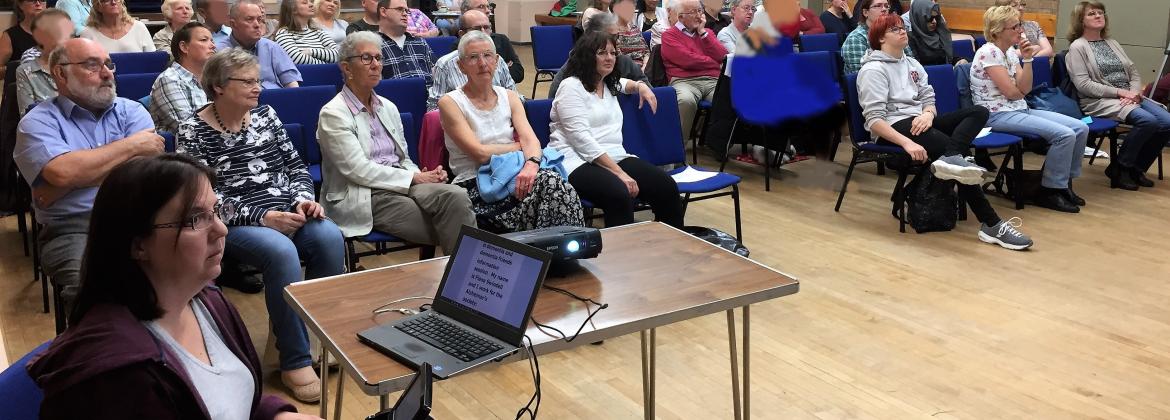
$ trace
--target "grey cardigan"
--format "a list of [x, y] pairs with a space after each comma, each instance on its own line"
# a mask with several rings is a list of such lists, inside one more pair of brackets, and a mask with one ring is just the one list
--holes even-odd
[[[1106, 82], [1090, 45], [1083, 37], [1072, 42], [1066, 57], [1066, 69], [1080, 96], [1080, 105], [1085, 113], [1092, 116], [1109, 118], [1124, 121], [1130, 112], [1139, 106], [1135, 104], [1123, 106], [1118, 95], [1119, 90]], [[1126, 54], [1119, 43], [1111, 39], [1105, 39], [1107, 44], [1122, 62], [1130, 82], [1130, 90], [1139, 91], [1143, 88], [1140, 75], [1133, 62]]]

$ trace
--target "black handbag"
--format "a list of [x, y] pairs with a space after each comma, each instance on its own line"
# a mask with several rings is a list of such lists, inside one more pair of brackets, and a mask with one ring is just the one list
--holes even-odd
[[917, 233], [922, 233], [952, 230], [956, 224], [958, 216], [958, 200], [956, 190], [957, 182], [952, 180], [942, 180], [935, 177], [927, 170], [925, 170], [904, 187], [903, 195], [906, 203], [905, 221], [914, 228]]

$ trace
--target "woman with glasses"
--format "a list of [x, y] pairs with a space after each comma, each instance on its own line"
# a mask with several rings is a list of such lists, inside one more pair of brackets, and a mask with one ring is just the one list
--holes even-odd
[[1133, 126], [1105, 172], [1111, 181], [1111, 187], [1134, 191], [1141, 187], [1154, 187], [1154, 182], [1144, 175], [1161, 154], [1170, 137], [1170, 112], [1156, 102], [1143, 96], [1141, 74], [1118, 42], [1109, 37], [1108, 20], [1104, 4], [1094, 0], [1081, 2], [1073, 8], [1071, 29], [1068, 38], [1071, 42], [1066, 58], [1067, 73], [1077, 89], [1081, 107], [1087, 115], [1113, 119]]
[[339, 19], [340, 13], [340, 9], [339, 0], [314, 0], [314, 5], [315, 15], [312, 20], [312, 25], [316, 27], [328, 35], [334, 43], [339, 45], [345, 38], [349, 22]]
[[305, 326], [283, 298], [283, 287], [302, 280], [301, 261], [305, 264], [304, 278], [310, 279], [340, 274], [344, 271], [343, 239], [338, 227], [327, 218], [321, 205], [315, 201], [313, 181], [271, 106], [257, 106], [260, 90], [259, 67], [255, 56], [241, 48], [231, 48], [214, 55], [205, 66], [200, 85], [211, 102], [180, 124], [176, 137], [178, 152], [188, 154], [216, 171], [215, 191], [222, 204], [234, 210], [235, 216], [227, 219], [226, 253], [231, 258], [261, 270], [264, 283], [265, 299], [280, 360], [281, 380], [297, 400], [313, 403], [319, 399], [321, 383], [313, 369]]
[[[1022, 22], [1024, 34], [1027, 40], [1032, 44], [1041, 47], [1034, 56], [1037, 57], [1050, 57], [1054, 55], [1054, 49], [1046, 34], [1038, 22], [1029, 20]], [[995, 6], [1011, 6], [1017, 10], [1022, 18], [1027, 5], [1024, 0], [995, 0]]]
[[194, 14], [193, 8], [190, 0], [164, 0], [161, 7], [162, 14], [164, 19], [167, 23], [164, 27], [154, 34], [153, 39], [157, 51], [166, 51], [171, 57], [172, 62], [176, 61], [171, 49], [171, 41], [177, 31], [178, 31], [191, 21]]
[[[861, 66], [861, 60], [871, 49], [868, 40], [869, 27], [879, 19], [887, 15], [890, 7], [890, 1], [897, 2], [897, 0], [860, 0], [858, 4], [860, 12], [854, 15], [858, 20], [858, 25], [845, 39], [840, 52], [844, 66], [844, 70], [846, 74], [859, 72]], [[904, 50], [905, 55], [913, 55], [908, 45]]]
[[1077, 119], [1053, 112], [1028, 108], [1025, 97], [1033, 88], [1032, 65], [1034, 54], [1040, 49], [1022, 36], [1023, 29], [1017, 9], [1007, 6], [988, 8], [984, 15], [984, 33], [988, 42], [977, 51], [970, 70], [970, 88], [974, 104], [985, 107], [991, 112], [988, 125], [996, 131], [1042, 138], [1050, 146], [1045, 157], [1041, 187], [1032, 201], [1039, 206], [1063, 212], [1077, 213], [1086, 202], [1072, 190], [1072, 179], [1080, 176], [1082, 156], [1088, 133], [1086, 124]]
[[79, 37], [93, 40], [101, 45], [110, 53], [143, 52], [151, 52], [156, 50], [153, 38], [144, 23], [133, 18], [129, 13], [123, 0], [97, 0], [86, 22], [86, 27], [81, 32]]
[[604, 33], [594, 32], [584, 35], [576, 44], [563, 71], [566, 77], [562, 82], [554, 100], [551, 113], [551, 140], [549, 147], [557, 149], [564, 155], [563, 165], [569, 174], [569, 181], [582, 197], [604, 211], [605, 223], [609, 227], [632, 223], [636, 200], [649, 204], [658, 220], [676, 227], [682, 227], [683, 213], [677, 186], [673, 179], [659, 168], [629, 153], [624, 149], [622, 136], [623, 114], [617, 99], [618, 94], [638, 95], [640, 106], [649, 106], [653, 112], [657, 107], [655, 95], [645, 83], [618, 77], [613, 71], [618, 53], [615, 41]]
[[271, 38], [282, 47], [292, 60], [297, 64], [325, 64], [336, 63], [338, 59], [337, 46], [329, 35], [313, 26], [311, 19], [314, 15], [312, 0], [281, 0], [278, 26]]
[[188, 118], [198, 109], [208, 102], [206, 94], [200, 86], [204, 66], [216, 51], [210, 30], [200, 22], [191, 22], [181, 28], [174, 34], [170, 50], [175, 62], [158, 76], [152, 86], [150, 95], [151, 99], [148, 109], [157, 129], [173, 133], [177, 130], [180, 123]]
[[36, 47], [37, 43], [33, 35], [32, 20], [46, 8], [46, 0], [16, 0], [16, 7], [13, 8], [15, 20], [14, 24], [0, 34], [0, 77], [3, 77], [8, 62], [14, 57], [18, 59], [28, 50]]
[[[524, 108], [517, 93], [492, 84], [498, 62], [493, 41], [489, 36], [479, 31], [471, 31], [462, 36], [457, 48], [459, 69], [467, 76], [467, 84], [439, 98], [439, 111], [454, 184], [466, 189], [480, 227], [495, 232], [514, 232], [554, 226], [580, 226], [584, 224], [581, 202], [576, 192], [549, 160], [545, 158], [539, 142], [526, 117]], [[518, 171], [513, 175], [493, 177], [502, 183], [491, 198], [485, 197], [476, 176], [482, 166], [497, 160], [501, 163], [512, 162], [508, 167]]]
[[188, 157], [174, 154], [132, 159], [112, 170], [103, 182], [94, 200], [80, 292], [68, 327], [28, 369], [45, 393], [40, 412], [41, 419], [211, 418], [298, 420], [315, 418], [297, 413], [293, 406], [277, 396], [263, 395], [263, 377], [259, 358], [243, 320], [228, 299], [210, 283], [218, 274], [228, 231], [221, 219], [231, 217], [218, 203], [212, 187], [215, 177], [212, 170]]

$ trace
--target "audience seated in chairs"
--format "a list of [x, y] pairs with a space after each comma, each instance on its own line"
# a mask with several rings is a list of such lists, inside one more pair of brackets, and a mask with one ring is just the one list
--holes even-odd
[[243, 319], [220, 290], [207, 284], [218, 274], [227, 229], [221, 220], [222, 209], [212, 189], [212, 170], [182, 155], [162, 155], [148, 158], [135, 158], [112, 169], [94, 198], [91, 228], [86, 253], [83, 282], [69, 328], [29, 365], [29, 372], [45, 392], [39, 415], [44, 419], [182, 418], [186, 417], [276, 419], [285, 420], [313, 418], [296, 413], [296, 408], [278, 396], [264, 395], [261, 364]]
[[[615, 66], [613, 71], [616, 77], [643, 82], [649, 85], [650, 81], [644, 71], [631, 57], [624, 55], [619, 51], [619, 55], [616, 59]], [[605, 13], [596, 15], [587, 25], [583, 36], [593, 33], [601, 33], [614, 37], [620, 30], [616, 18], [613, 14]], [[560, 84], [566, 76], [567, 60], [565, 65], [559, 70], [550, 84], [548, 93], [550, 98], [555, 98]]]
[[[555, 169], [541, 167], [546, 164], [539, 142], [527, 120], [518, 94], [492, 85], [492, 76], [498, 63], [491, 38], [481, 32], [473, 31], [463, 36], [458, 45], [459, 67], [468, 77], [468, 84], [445, 95], [439, 102], [441, 120], [454, 183], [467, 191], [481, 228], [498, 232], [521, 231], [560, 225], [580, 226], [584, 224], [582, 208], [577, 192]], [[475, 180], [480, 166], [491, 163], [494, 157], [504, 159], [511, 152], [522, 152], [521, 169], [506, 185], [515, 184], [512, 193], [497, 201], [487, 202]]]
[[820, 20], [825, 30], [825, 33], [836, 33], [842, 38], [852, 32], [858, 24], [850, 12], [847, 0], [831, 0], [829, 7], [820, 15]]
[[1118, 153], [1111, 161], [1105, 173], [1111, 178], [1111, 187], [1129, 190], [1154, 186], [1154, 182], [1144, 175], [1162, 152], [1170, 136], [1170, 113], [1160, 104], [1142, 95], [1141, 74], [1117, 41], [1109, 37], [1105, 5], [1094, 0], [1080, 2], [1075, 8], [1069, 37], [1072, 43], [1065, 59], [1069, 76], [1076, 87], [1082, 109], [1089, 115], [1112, 119], [1132, 125]]
[[1008, 6], [997, 6], [986, 10], [984, 31], [988, 42], [977, 50], [971, 69], [970, 80], [973, 103], [987, 108], [991, 112], [988, 125], [997, 131], [1025, 136], [1039, 137], [1049, 145], [1044, 165], [1041, 187], [1033, 201], [1039, 206], [1063, 212], [1077, 213], [1085, 202], [1072, 189], [1072, 180], [1081, 174], [1082, 156], [1089, 132], [1087, 125], [1079, 120], [1059, 113], [1029, 108], [1024, 98], [1033, 89], [1032, 72], [1033, 54], [1040, 48], [1023, 39], [1018, 10]]
[[133, 18], [127, 9], [124, 0], [107, 0], [96, 2], [86, 22], [86, 28], [81, 31], [79, 37], [93, 40], [99, 43], [110, 53], [144, 52], [155, 52], [155, 45], [150, 33], [145, 24]]
[[908, 17], [915, 30], [906, 32], [909, 37], [911, 50], [915, 53], [914, 58], [924, 66], [943, 64], [954, 64], [958, 61], [966, 62], [963, 58], [954, 55], [951, 33], [941, 13], [941, 6], [933, 0], [917, 0], [912, 2]]
[[313, 402], [319, 399], [321, 383], [313, 369], [305, 326], [283, 297], [283, 287], [302, 280], [301, 259], [305, 262], [305, 278], [311, 279], [341, 274], [344, 269], [344, 242], [338, 227], [325, 216], [322, 206], [314, 200], [314, 186], [305, 165], [290, 142], [275, 111], [269, 106], [257, 106], [261, 85], [257, 58], [242, 49], [232, 48], [215, 54], [205, 67], [201, 84], [211, 102], [181, 124], [176, 134], [177, 152], [187, 154], [216, 170], [215, 191], [222, 205], [232, 210], [236, 216], [223, 221], [229, 226], [226, 241], [226, 255], [261, 270], [264, 283], [265, 299], [280, 358], [281, 380], [299, 401]]
[[287, 53], [275, 42], [264, 37], [265, 27], [264, 9], [259, 0], [239, 0], [231, 6], [229, 14], [232, 29], [231, 35], [221, 42], [216, 42], [216, 50], [226, 50], [233, 47], [238, 47], [256, 56], [259, 64], [261, 87], [265, 89], [275, 89], [285, 87], [298, 87], [302, 79], [299, 71]]
[[[502, 58], [506, 64], [514, 82], [518, 84], [524, 80], [525, 74], [522, 63], [518, 55], [515, 51], [510, 40], [507, 35], [490, 31], [483, 31], [491, 36], [495, 46], [497, 54]], [[492, 10], [488, 0], [461, 0], [460, 7], [461, 14], [471, 10], [477, 10], [486, 15], [490, 16]], [[463, 27], [471, 29], [468, 25]]]
[[618, 31], [615, 36], [620, 54], [631, 58], [640, 68], [644, 68], [650, 52], [642, 32], [635, 21], [635, 0], [614, 0], [612, 5], [613, 13], [617, 20], [616, 24]]
[[969, 107], [943, 115], [937, 115], [934, 90], [928, 82], [925, 69], [913, 58], [905, 55], [903, 50], [909, 39], [902, 21], [898, 16], [887, 15], [874, 22], [870, 27], [869, 37], [873, 50], [863, 61], [863, 66], [857, 76], [858, 97], [864, 118], [866, 129], [879, 138], [878, 143], [901, 146], [913, 161], [932, 162], [929, 168], [938, 179], [958, 181], [958, 195], [971, 209], [981, 224], [978, 236], [980, 240], [1014, 250], [1026, 249], [1032, 245], [1032, 239], [1015, 229], [1019, 224], [1014, 220], [1005, 221], [999, 218], [981, 189], [986, 170], [968, 161], [964, 158], [988, 118], [988, 110], [980, 106]]
[[[33, 33], [32, 22], [37, 16], [45, 10], [46, 5], [45, 1], [29, 0], [15, 0], [13, 9], [15, 21], [12, 26], [0, 33], [0, 75], [6, 74], [6, 66], [9, 61], [20, 60], [26, 51], [37, 47], [38, 43]], [[10, 83], [13, 81], [9, 80], [3, 83]]]
[[215, 52], [215, 47], [209, 30], [202, 23], [192, 22], [179, 29], [174, 35], [170, 49], [175, 62], [158, 76], [151, 89], [151, 100], [148, 108], [156, 129], [173, 133], [177, 131], [179, 124], [208, 102], [206, 95], [200, 85], [204, 66]]
[[[58, 95], [57, 88], [49, 66], [48, 54], [42, 54], [33, 59], [22, 62], [16, 70], [15, 81], [17, 88], [17, 101], [20, 115], [24, 115], [31, 106]], [[60, 44], [72, 37], [73, 26], [67, 14], [57, 9], [49, 9], [39, 14], [32, 22], [33, 34], [42, 50], [51, 52]]]
[[704, 22], [703, 11], [698, 0], [680, 0], [670, 5], [678, 14], [682, 29], [677, 26], [669, 28], [663, 35], [661, 55], [670, 84], [676, 91], [679, 108], [681, 129], [684, 134], [691, 132], [699, 102], [703, 100], [712, 100], [722, 64], [728, 52], [719, 42], [713, 32], [703, 26]]
[[667, 20], [666, 16], [667, 12], [665, 7], [661, 7], [659, 0], [643, 0], [638, 3], [640, 5], [638, 12], [640, 16], [641, 23], [639, 31], [644, 32], [650, 31], [658, 22]]
[[752, 24], [755, 13], [754, 0], [737, 0], [732, 3], [731, 10], [732, 23], [718, 32], [717, 37], [719, 41], [730, 54], [734, 52], [743, 32], [747, 30]]
[[583, 10], [580, 16], [578, 24], [583, 30], [586, 27], [594, 16], [600, 13], [612, 13], [613, 0], [589, 0], [589, 7]]
[[424, 78], [428, 89], [432, 83], [432, 73], [433, 63], [432, 52], [428, 44], [422, 39], [407, 32], [407, 15], [409, 11], [404, 0], [379, 0], [378, 7], [379, 17], [379, 32], [382, 37], [383, 79], [420, 77]]
[[314, 26], [327, 34], [330, 39], [337, 45], [344, 41], [349, 23], [340, 19], [340, 7], [339, 0], [314, 0], [314, 9], [315, 13], [311, 23]]
[[311, 0], [281, 0], [278, 26], [272, 38], [288, 55], [297, 64], [329, 64], [338, 62], [338, 47], [328, 34], [313, 26], [312, 19], [314, 12]]
[[[869, 27], [878, 19], [889, 14], [891, 4], [897, 4], [899, 0], [859, 0], [854, 16], [858, 19], [858, 25], [852, 32], [847, 35], [840, 51], [845, 74], [856, 73], [861, 69], [861, 58], [871, 50], [868, 40]], [[903, 54], [913, 56], [911, 49], [907, 47]]]
[[[1041, 47], [1033, 57], [1052, 57], [1054, 54], [1054, 49], [1046, 34], [1038, 22], [1034, 21], [1021, 21], [1022, 29], [1027, 40], [1032, 44]], [[994, 6], [1010, 6], [1016, 9], [1022, 18], [1025, 12], [1026, 0], [995, 0]]]
[[721, 13], [724, 6], [724, 0], [700, 0], [700, 4], [704, 21], [703, 26], [708, 29], [715, 35], [725, 27], [731, 24], [731, 19]]
[[[436, 60], [433, 73], [433, 84], [428, 88], [427, 111], [438, 110], [438, 101], [444, 94], [461, 87], [467, 82], [467, 77], [458, 66], [459, 51], [454, 50]], [[477, 10], [473, 9], [464, 13], [458, 21], [461, 26], [458, 34], [462, 36], [473, 31], [478, 31], [485, 34], [491, 34], [491, 27], [488, 16]], [[503, 57], [497, 54], [497, 64], [492, 80], [493, 86], [499, 86], [511, 91], [517, 91], [516, 84], [513, 80]]]
[[74, 25], [74, 35], [80, 34], [85, 27], [87, 20], [91, 13], [93, 4], [91, 0], [58, 0], [54, 7], [67, 13]]
[[408, 15], [407, 32], [417, 37], [422, 38], [434, 37], [439, 35], [439, 29], [424, 12], [418, 9], [418, 0], [413, 0], [408, 3], [409, 12]]
[[662, 43], [662, 37], [665, 32], [670, 29], [673, 28], [678, 21], [678, 13], [677, 9], [669, 7], [663, 7], [662, 9], [667, 11], [665, 19], [661, 19], [652, 26], [650, 30], [651, 34], [650, 48], [652, 49], [656, 46], [660, 46]]
[[578, 41], [563, 72], [567, 76], [553, 102], [551, 114], [551, 140], [549, 147], [557, 149], [564, 157], [563, 165], [568, 173], [570, 182], [581, 197], [604, 211], [606, 227], [624, 225], [634, 222], [635, 200], [649, 204], [657, 220], [682, 228], [683, 210], [677, 186], [673, 179], [659, 168], [627, 152], [623, 146], [622, 127], [624, 118], [616, 96], [620, 93], [638, 95], [642, 106], [657, 110], [656, 98], [650, 87], [642, 82], [620, 78], [613, 71], [618, 54], [615, 40], [600, 32], [593, 32], [585, 35]]
[[347, 35], [356, 31], [368, 31], [379, 32], [380, 9], [378, 0], [362, 0], [361, 3], [363, 11], [363, 16], [355, 21], [350, 22], [346, 30]]
[[161, 11], [166, 25], [153, 35], [153, 40], [156, 51], [164, 51], [171, 55], [172, 62], [174, 59], [171, 49], [171, 41], [175, 33], [177, 32], [193, 19], [194, 13], [190, 0], [164, 0], [161, 7]]
[[227, 0], [192, 0], [199, 20], [206, 25], [211, 32], [213, 40], [217, 46], [224, 45], [232, 33], [232, 28], [230, 25], [230, 10]]
[[419, 169], [410, 158], [398, 108], [386, 98], [376, 95], [373, 89], [381, 81], [380, 38], [375, 34], [361, 30], [348, 36], [341, 46], [343, 61], [339, 64], [347, 82], [342, 91], [322, 109], [318, 129], [323, 161], [322, 204], [347, 238], [367, 235], [374, 229], [416, 244], [440, 245], [447, 254], [453, 251], [462, 225], [477, 226], [466, 191], [461, 187], [446, 183], [448, 176], [443, 167]]
[[26, 114], [19, 124], [13, 157], [20, 171], [28, 181], [33, 194], [33, 204], [37, 221], [44, 225], [40, 235], [41, 263], [45, 272], [60, 291], [66, 308], [71, 307], [78, 283], [93, 201], [99, 182], [117, 165], [133, 157], [163, 153], [163, 139], [155, 133], [149, 115], [141, 105], [131, 100], [116, 97], [114, 82], [114, 65], [101, 45], [89, 39], [69, 39], [52, 51], [48, 58], [49, 68], [59, 92], [56, 98], [42, 102]]

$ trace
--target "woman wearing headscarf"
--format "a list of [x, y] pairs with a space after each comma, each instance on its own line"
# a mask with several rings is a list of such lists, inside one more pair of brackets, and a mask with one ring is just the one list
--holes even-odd
[[909, 45], [917, 60], [924, 66], [943, 64], [951, 64], [955, 60], [951, 38], [951, 34], [945, 20], [942, 15], [940, 6], [932, 0], [913, 0], [909, 16], [913, 30], [909, 32]]

